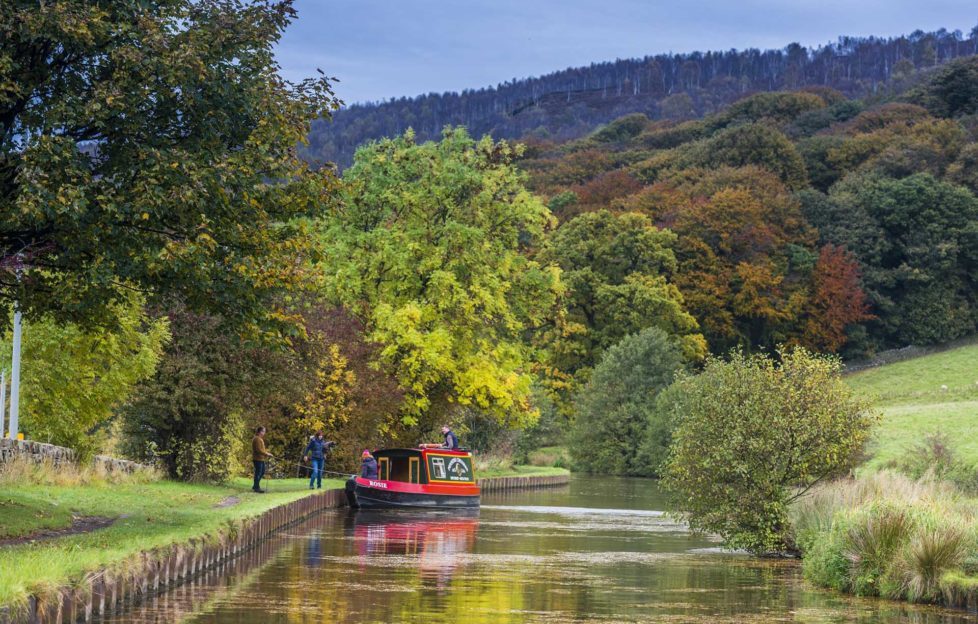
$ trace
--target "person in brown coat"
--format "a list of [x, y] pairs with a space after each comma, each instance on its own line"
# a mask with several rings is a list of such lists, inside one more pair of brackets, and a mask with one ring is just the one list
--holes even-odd
[[264, 475], [266, 470], [266, 460], [273, 457], [266, 449], [264, 441], [264, 437], [266, 430], [264, 426], [258, 426], [255, 431], [255, 435], [252, 440], [254, 475], [254, 484], [252, 490], [258, 493], [266, 492], [260, 488], [260, 482]]

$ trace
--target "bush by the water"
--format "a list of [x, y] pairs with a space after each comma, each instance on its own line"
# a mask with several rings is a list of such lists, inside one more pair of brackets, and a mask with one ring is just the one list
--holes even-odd
[[970, 562], [978, 561], [978, 515], [974, 501], [965, 497], [949, 484], [928, 479], [916, 480], [893, 472], [880, 472], [858, 480], [843, 480], [818, 488], [792, 506], [791, 515], [797, 545], [804, 556], [803, 569], [806, 578], [816, 584], [861, 595], [875, 595], [921, 602], [957, 602], [963, 594], [974, 593], [978, 579]]
[[[587, 472], [646, 476], [656, 474], [664, 454], [671, 428], [657, 408], [656, 395], [671, 384], [677, 372], [683, 368], [684, 361], [680, 346], [659, 328], [647, 328], [637, 333], [627, 336], [608, 350], [595, 369], [589, 383], [577, 399], [577, 415], [571, 435], [571, 452], [575, 468]], [[642, 444], [651, 428], [655, 444]]]
[[719, 534], [728, 546], [760, 553], [788, 550], [792, 547], [788, 514], [790, 504], [818, 482], [849, 470], [860, 453], [877, 418], [840, 378], [840, 362], [837, 358], [815, 355], [801, 348], [778, 352], [779, 360], [769, 356], [733, 353], [729, 360], [709, 358], [701, 375], [682, 375], [670, 391], [669, 409], [677, 424], [664, 474], [666, 487], [675, 495], [677, 508], [693, 529]]

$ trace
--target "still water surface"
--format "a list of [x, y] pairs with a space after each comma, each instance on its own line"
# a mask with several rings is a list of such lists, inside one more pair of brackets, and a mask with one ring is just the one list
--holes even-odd
[[125, 615], [107, 620], [115, 623], [176, 622], [210, 623], [321, 622], [360, 623], [394, 622], [486, 624], [592, 622], [683, 622], [716, 624], [765, 622], [962, 624], [978, 622], [974, 615], [884, 601], [847, 598], [806, 586], [796, 561], [769, 561], [721, 552], [712, 541], [691, 535], [662, 513], [666, 504], [653, 481], [576, 477], [568, 487], [486, 495], [479, 513], [465, 516], [434, 512], [328, 512], [290, 529], [228, 567], [158, 598]]

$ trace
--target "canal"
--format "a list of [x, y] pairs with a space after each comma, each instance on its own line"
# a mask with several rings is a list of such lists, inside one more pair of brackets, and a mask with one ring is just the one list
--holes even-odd
[[589, 622], [701, 622], [713, 624], [760, 622], [958, 624], [978, 621], [978, 616], [887, 601], [852, 598], [814, 589], [803, 582], [798, 561], [764, 560], [723, 552], [709, 539], [692, 535], [661, 512], [667, 507], [653, 480], [575, 477], [567, 487], [486, 495], [479, 513], [464, 515], [429, 512], [352, 512], [344, 510], [322, 514], [283, 533], [227, 567], [153, 599], [128, 613], [103, 620], [116, 623], [185, 622], [220, 624], [294, 622], [380, 623], [385, 622], [491, 624]]

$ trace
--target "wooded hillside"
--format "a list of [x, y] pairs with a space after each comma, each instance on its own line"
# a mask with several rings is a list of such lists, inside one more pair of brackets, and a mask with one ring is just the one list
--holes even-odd
[[688, 119], [714, 113], [732, 102], [754, 92], [793, 89], [816, 85], [832, 87], [853, 98], [905, 89], [919, 70], [925, 70], [962, 56], [978, 53], [978, 26], [967, 35], [957, 31], [915, 32], [910, 35], [892, 38], [842, 37], [835, 43], [810, 49], [794, 43], [780, 50], [731, 50], [657, 55], [571, 68], [538, 77], [511, 80], [493, 87], [394, 99], [379, 103], [355, 104], [336, 113], [332, 122], [314, 122], [305, 156], [316, 162], [336, 161], [342, 168], [351, 164], [355, 148], [366, 141], [400, 134], [412, 127], [420, 140], [436, 139], [445, 125], [465, 125], [473, 136], [489, 134], [496, 138], [517, 138], [531, 134], [560, 141], [584, 136], [596, 126], [628, 113], [640, 112], [654, 119]]

